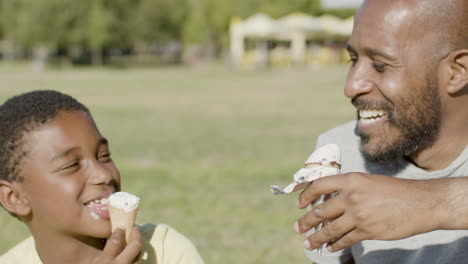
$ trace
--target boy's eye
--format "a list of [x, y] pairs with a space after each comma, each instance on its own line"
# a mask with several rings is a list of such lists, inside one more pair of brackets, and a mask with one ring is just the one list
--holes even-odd
[[70, 163], [66, 165], [61, 169], [63, 170], [68, 170], [76, 168], [81, 164], [77, 161]]
[[382, 63], [375, 60], [373, 60], [372, 63], [372, 65], [376, 71], [381, 72], [385, 71], [385, 70], [387, 66], [385, 63]]
[[102, 162], [106, 162], [111, 161], [111, 153], [106, 153], [102, 154], [98, 156], [98, 160]]

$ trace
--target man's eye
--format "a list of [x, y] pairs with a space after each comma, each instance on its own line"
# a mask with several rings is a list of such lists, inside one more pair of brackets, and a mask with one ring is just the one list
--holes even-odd
[[385, 71], [385, 70], [387, 66], [385, 63], [383, 63], [373, 60], [372, 63], [372, 65], [376, 71], [381, 72]]
[[353, 66], [357, 63], [358, 59], [357, 57], [349, 57], [351, 58], [347, 61], [350, 62], [352, 65]]

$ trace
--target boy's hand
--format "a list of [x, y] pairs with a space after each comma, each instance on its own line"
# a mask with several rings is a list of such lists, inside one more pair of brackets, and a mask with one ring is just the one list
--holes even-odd
[[139, 255], [143, 245], [142, 236], [138, 227], [134, 227], [132, 234], [129, 241], [126, 245], [125, 238], [125, 233], [122, 229], [118, 228], [113, 232], [111, 236], [107, 241], [104, 249], [100, 255], [95, 259], [94, 264], [127, 264], [134, 263], [138, 261]]

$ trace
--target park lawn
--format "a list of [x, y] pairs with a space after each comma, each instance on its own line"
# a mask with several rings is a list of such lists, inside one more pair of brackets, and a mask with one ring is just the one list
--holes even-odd
[[[318, 70], [278, 70], [253, 72], [235, 71], [223, 65], [213, 65], [196, 68], [173, 67], [154, 69], [125, 70], [107, 69], [76, 69], [54, 70], [38, 73], [25, 66], [0, 65], [0, 103], [15, 94], [35, 89], [55, 89], [71, 94], [89, 107], [101, 131], [110, 141], [113, 158], [123, 177], [123, 189], [141, 196], [141, 207], [137, 222], [167, 223], [191, 239], [196, 245], [207, 263], [309, 263], [303, 252], [303, 236], [294, 233], [292, 225], [303, 212], [295, 208], [297, 195], [275, 197], [269, 190], [269, 184], [286, 185], [313, 149], [317, 136], [324, 131], [354, 118], [355, 112], [341, 90], [345, 82], [346, 68], [340, 67]], [[28, 229], [2, 210], [0, 216], [0, 255], [28, 235]]]

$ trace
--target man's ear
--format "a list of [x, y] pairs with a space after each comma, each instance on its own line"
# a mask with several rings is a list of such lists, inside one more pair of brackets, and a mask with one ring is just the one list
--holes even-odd
[[458, 93], [463, 91], [463, 89], [467, 89], [468, 83], [468, 52], [467, 48], [462, 50], [458, 50], [451, 53], [448, 58], [449, 67], [449, 73], [447, 85], [447, 92], [451, 95], [455, 95]]
[[15, 215], [20, 216], [26, 216], [31, 213], [31, 209], [28, 200], [23, 196], [22, 189], [18, 183], [14, 182], [9, 182], [4, 180], [0, 180], [0, 204], [9, 212]]

